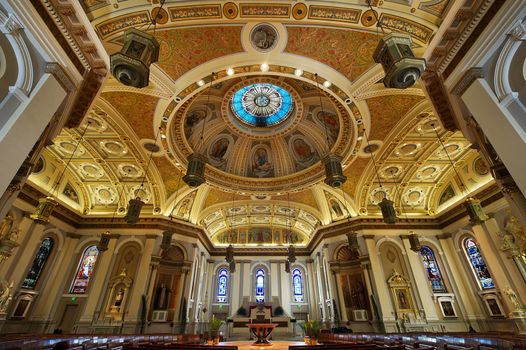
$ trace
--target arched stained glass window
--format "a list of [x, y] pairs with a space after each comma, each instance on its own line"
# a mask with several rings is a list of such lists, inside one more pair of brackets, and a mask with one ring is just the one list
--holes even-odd
[[84, 251], [81, 258], [75, 275], [74, 280], [70, 289], [70, 293], [75, 294], [86, 294], [91, 275], [93, 271], [99, 252], [95, 245], [87, 247]]
[[431, 284], [433, 292], [447, 292], [436, 258], [434, 252], [430, 247], [426, 246], [422, 246], [420, 253], [427, 276]]
[[255, 285], [255, 301], [258, 302], [264, 302], [265, 300], [265, 271], [262, 269], [258, 269], [256, 270]]
[[474, 239], [468, 237], [464, 242], [464, 248], [467, 255], [468, 259], [479, 282], [482, 289], [490, 289], [495, 287], [494, 283], [486, 264]]
[[217, 288], [217, 302], [220, 303], [226, 303], [227, 301], [228, 276], [228, 272], [226, 268], [222, 268], [218, 271]]
[[303, 280], [302, 273], [300, 269], [297, 268], [292, 271], [293, 294], [293, 301], [296, 302], [304, 302], [303, 284]]
[[30, 268], [22, 284], [22, 288], [31, 289], [35, 288], [41, 273], [51, 253], [54, 243], [53, 239], [48, 237], [43, 240], [38, 250]]

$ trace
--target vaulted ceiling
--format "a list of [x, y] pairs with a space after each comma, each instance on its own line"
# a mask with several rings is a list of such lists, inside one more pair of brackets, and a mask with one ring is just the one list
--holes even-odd
[[[375, 17], [363, 1], [322, 1], [265, 3], [237, 2], [168, 1], [159, 11], [159, 0], [82, 0], [83, 7], [108, 54], [120, 50], [123, 31], [131, 26], [154, 33], [161, 46], [159, 61], [151, 67], [150, 85], [143, 89], [129, 88], [110, 77], [87, 117], [78, 129], [65, 129], [44, 152], [41, 167], [30, 177], [30, 182], [44, 191], [50, 191], [62, 169], [67, 165], [66, 175], [58, 191], [60, 201], [83, 215], [123, 217], [128, 200], [140, 192], [146, 201], [143, 216], [170, 216], [201, 226], [217, 246], [231, 242], [241, 245], [307, 244], [319, 228], [350, 217], [381, 215], [376, 203], [386, 195], [393, 200], [400, 216], [435, 216], [491, 180], [487, 167], [461, 134], [444, 131], [420, 85], [404, 90], [386, 89], [381, 82], [384, 70], [371, 59], [379, 37]], [[451, 5], [449, 0], [386, 0], [373, 2], [386, 31], [400, 31], [412, 35], [415, 54], [422, 56]], [[255, 83], [275, 84], [290, 93], [295, 104], [288, 121], [263, 131], [237, 123], [229, 106], [233, 95], [238, 89]], [[207, 183], [196, 189], [190, 188], [180, 179], [186, 168], [186, 157], [200, 147], [208, 156]], [[341, 189], [326, 186], [320, 159], [328, 148], [341, 156], [347, 181]], [[264, 148], [273, 171], [254, 173], [250, 168], [257, 150]], [[208, 118], [201, 145], [199, 117], [203, 113]], [[254, 33], [263, 24], [267, 38], [262, 42], [254, 39]], [[157, 25], [148, 27], [152, 14], [160, 12]], [[216, 72], [214, 85], [202, 84]], [[332, 122], [326, 131], [323, 120]], [[455, 178], [455, 168], [462, 179]], [[446, 147], [446, 154], [437, 135]], [[85, 136], [78, 142], [86, 127]]]

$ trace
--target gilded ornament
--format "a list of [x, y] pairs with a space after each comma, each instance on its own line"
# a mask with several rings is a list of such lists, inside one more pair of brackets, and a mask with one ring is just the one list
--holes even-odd
[[294, 19], [299, 20], [303, 19], [306, 17], [307, 13], [307, 6], [303, 3], [298, 3], [294, 5], [292, 9], [292, 15]]
[[232, 2], [227, 2], [223, 7], [223, 15], [228, 19], [232, 19], [236, 18], [239, 12], [238, 8], [236, 4]]

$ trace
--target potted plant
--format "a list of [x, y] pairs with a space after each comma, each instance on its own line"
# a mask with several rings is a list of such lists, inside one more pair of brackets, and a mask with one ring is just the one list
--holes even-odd
[[213, 341], [214, 345], [219, 343], [219, 332], [218, 332], [220, 328], [223, 323], [224, 322], [220, 319], [213, 317], [209, 322], [209, 326], [210, 338], [214, 340]]
[[304, 339], [304, 343], [308, 345], [310, 342], [310, 340], [308, 334], [308, 328], [310, 327], [309, 323], [311, 322], [307, 321], [304, 321], [306, 322], [299, 323], [299, 325], [303, 333]]
[[314, 321], [307, 321], [303, 323], [300, 323], [300, 326], [304, 334], [304, 340], [305, 344], [310, 345], [316, 345], [317, 343], [318, 336], [320, 331], [320, 325], [318, 321], [312, 320]]

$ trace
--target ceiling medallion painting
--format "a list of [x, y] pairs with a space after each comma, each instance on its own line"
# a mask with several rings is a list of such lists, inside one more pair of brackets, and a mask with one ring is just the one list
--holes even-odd
[[231, 108], [235, 116], [241, 121], [249, 126], [264, 127], [275, 125], [280, 123], [290, 116], [294, 108], [294, 104], [290, 93], [276, 85], [270, 84], [257, 83], [246, 86], [234, 93], [231, 104]]
[[264, 52], [268, 52], [272, 50], [276, 45], [278, 41], [278, 34], [276, 29], [272, 26], [268, 24], [261, 24], [254, 27], [250, 35], [250, 41], [252, 45], [257, 51]]

